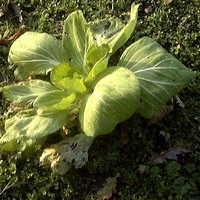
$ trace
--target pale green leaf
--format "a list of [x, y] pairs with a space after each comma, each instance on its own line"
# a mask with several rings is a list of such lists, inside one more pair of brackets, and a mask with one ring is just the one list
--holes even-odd
[[16, 151], [20, 148], [21, 148], [19, 143], [18, 143], [16, 139], [13, 139], [12, 141], [4, 143], [5, 142], [1, 143], [1, 138], [0, 140], [0, 149], [6, 151], [12, 152]]
[[101, 59], [93, 66], [93, 67], [90, 71], [88, 75], [85, 79], [85, 85], [89, 86], [90, 87], [92, 86], [95, 81], [95, 79], [100, 72], [101, 72], [105, 69], [106, 69], [108, 65], [109, 57], [105, 57]]
[[[98, 20], [93, 22], [89, 22], [88, 25], [89, 25], [91, 29], [93, 34], [94, 40], [95, 41], [97, 45], [108, 44], [110, 39], [116, 36], [116, 34], [120, 32], [124, 27], [125, 26], [120, 19], [116, 18], [105, 18], [107, 19]], [[112, 52], [112, 49], [111, 50]]]
[[99, 73], [103, 71], [103, 70], [107, 68], [109, 59], [110, 57], [109, 53], [110, 49], [109, 49], [108, 45], [102, 44], [104, 45], [98, 46], [95, 44], [90, 47], [90, 48], [87, 55], [87, 66], [90, 66], [91, 70], [90, 69], [89, 73], [85, 79], [85, 84], [89, 86], [91, 86], [93, 82]]
[[72, 13], [71, 13], [64, 22], [63, 38], [62, 39], [63, 45], [67, 53], [70, 65], [72, 65], [78, 71], [83, 74], [87, 75], [86, 62], [86, 57], [88, 49], [93, 42], [93, 37], [89, 27], [81, 11], [76, 11]]
[[10, 119], [5, 120], [5, 128], [6, 132], [0, 139], [0, 147], [4, 145], [8, 145], [11, 141], [11, 143], [17, 140], [22, 141], [30, 139], [34, 139], [35, 140], [46, 136], [52, 133], [53, 133], [62, 127], [66, 121], [67, 113], [66, 111], [62, 111], [47, 116], [43, 116], [35, 115], [31, 116], [27, 115], [21, 116], [15, 116]]
[[80, 77], [76, 72], [72, 70], [70, 66], [67, 64], [63, 65], [59, 65], [55, 68], [54, 69], [51, 74], [51, 81], [55, 87], [56, 87], [60, 89], [64, 90], [69, 94], [74, 92], [78, 93], [82, 93], [86, 91], [86, 87], [84, 84], [84, 78]]
[[93, 68], [95, 64], [104, 58], [109, 57], [109, 53], [110, 49], [108, 45], [107, 44], [103, 44], [100, 46], [96, 45], [98, 44], [93, 44], [88, 50], [86, 58], [86, 63], [87, 71], [89, 71]]
[[80, 110], [79, 115], [79, 119], [82, 129], [86, 135], [91, 136], [95, 136], [110, 133], [115, 127], [119, 123], [125, 120], [131, 116], [135, 111], [139, 103], [140, 95], [139, 83], [135, 75], [131, 71], [126, 69], [122, 67], [109, 67], [102, 72], [99, 76], [99, 80], [95, 86], [93, 93], [88, 95], [83, 99]]
[[143, 116], [147, 118], [151, 117], [185, 86], [187, 84], [194, 78], [194, 73], [190, 69], [186, 68], [183, 64], [170, 54], [165, 51], [161, 46], [152, 39], [148, 37], [144, 37], [137, 41], [127, 48], [121, 57], [119, 62], [119, 66], [122, 66], [131, 70], [134, 72], [138, 79], [140, 84], [141, 96], [140, 106], [138, 108], [138, 112]]
[[11, 101], [16, 102], [14, 103], [19, 103], [27, 101], [33, 100], [40, 95], [47, 93], [56, 89], [55, 87], [54, 87], [48, 82], [40, 80], [31, 80], [29, 81], [24, 83], [24, 85], [17, 84], [13, 85], [9, 85], [4, 87], [3, 90], [4, 95]]
[[75, 77], [73, 78], [67, 77], [64, 78], [58, 83], [61, 84], [63, 89], [67, 91], [69, 93], [75, 92], [76, 93], [82, 93], [86, 92], [86, 88], [87, 89], [84, 83], [84, 79], [83, 78]]
[[100, 45], [104, 43], [109, 45], [111, 49], [111, 51], [110, 53], [112, 54], [124, 44], [129, 39], [135, 28], [137, 20], [137, 12], [139, 5], [140, 4], [136, 5], [133, 3], [131, 7], [131, 12], [130, 21], [125, 25], [122, 23], [120, 19], [112, 18], [110, 20], [106, 19], [95, 22], [93, 22], [89, 23], [89, 27], [90, 26], [93, 33], [93, 35], [97, 44]]
[[50, 77], [51, 79], [52, 84], [58, 88], [61, 89], [65, 89], [63, 83], [62, 85], [62, 80], [67, 77], [71, 77], [72, 79], [74, 72], [75, 74], [75, 72], [71, 66], [67, 63], [63, 64], [61, 64], [57, 66], [53, 69]]
[[28, 32], [26, 32], [26, 33], [19, 37], [12, 45], [9, 52], [9, 62], [19, 65], [15, 72], [16, 77], [19, 79], [25, 79], [32, 75], [45, 74], [50, 70], [61, 63], [64, 63], [68, 60], [65, 57], [66, 54], [63, 48], [61, 43], [57, 39], [50, 35], [46, 33]]
[[48, 113], [56, 112], [64, 110], [68, 111], [67, 110], [76, 99], [76, 95], [73, 93], [70, 95], [69, 95], [65, 92], [60, 90], [57, 90], [41, 95], [35, 99], [33, 106], [37, 109], [37, 112], [39, 115], [44, 114], [46, 115]]

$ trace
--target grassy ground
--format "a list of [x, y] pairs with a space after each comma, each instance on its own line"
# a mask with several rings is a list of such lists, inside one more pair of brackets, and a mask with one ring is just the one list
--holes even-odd
[[[173, 199], [196, 200], [200, 198], [200, 97], [199, 48], [200, 44], [198, 38], [199, 30], [200, 12], [198, 9], [199, 1], [191, 0], [173, 0], [169, 5], [163, 4], [164, 0], [158, 1], [153, 1], [139, 0], [135, 3], [141, 3], [139, 10], [139, 18], [136, 30], [131, 39], [126, 45], [127, 46], [134, 41], [145, 35], [152, 37], [177, 58], [196, 73], [196, 79], [186, 88], [179, 94], [185, 105], [184, 109], [178, 108], [163, 120], [163, 126], [156, 125], [145, 129], [145, 120], [134, 117], [119, 125], [112, 134], [102, 137], [97, 138], [90, 150], [89, 161], [86, 166], [79, 170], [72, 170], [64, 176], [58, 176], [51, 174], [50, 169], [43, 169], [38, 166], [38, 159], [41, 152], [36, 153], [32, 158], [24, 159], [18, 159], [16, 154], [0, 154], [0, 199], [58, 199], [83, 200], [96, 199], [96, 193], [108, 177], [120, 174], [117, 183], [116, 191], [113, 195], [112, 199], [129, 200], [164, 199], [175, 200]], [[125, 20], [132, 1], [119, 0], [114, 2], [114, 9], [112, 9], [112, 0], [107, 0], [91, 1], [83, 0], [77, 1], [73, 0], [59, 1], [53, 0], [49, 1], [35, 0], [18, 0], [22, 11], [23, 21], [26, 30], [45, 32], [49, 33], [57, 37], [61, 37], [62, 27], [62, 21], [66, 18], [68, 14], [77, 9], [82, 9], [87, 20], [92, 20], [98, 18], [103, 18], [106, 16], [115, 15]], [[189, 148], [192, 152], [178, 157], [178, 161], [168, 161], [162, 164], [152, 164], [151, 159], [159, 153], [173, 147], [173, 148], [182, 147]], [[10, 45], [0, 46], [0, 81], [2, 85], [8, 84], [12, 78], [12, 72], [8, 70], [7, 58]], [[11, 13], [0, 18], [0, 35], [6, 34], [10, 36], [19, 28], [20, 23], [17, 17]], [[1, 111], [1, 115], [5, 111], [6, 107], [2, 94], [0, 94], [3, 101]], [[0, 5], [6, 1], [0, 0]]]

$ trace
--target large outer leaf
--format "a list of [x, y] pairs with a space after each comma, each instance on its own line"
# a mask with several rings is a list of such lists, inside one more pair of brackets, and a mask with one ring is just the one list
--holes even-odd
[[80, 109], [79, 118], [81, 125], [81, 127], [85, 134], [89, 136], [95, 136], [110, 133], [115, 127], [119, 122], [123, 121], [131, 116], [135, 111], [139, 103], [140, 93], [139, 84], [137, 79], [135, 75], [131, 71], [126, 69], [122, 67], [111, 67], [104, 70], [101, 75], [100, 81], [95, 85], [93, 93], [88, 95], [84, 98]]
[[138, 112], [143, 116], [147, 118], [151, 117], [164, 105], [174, 96], [189, 82], [195, 77], [192, 71], [184, 66], [183, 64], [170, 54], [165, 51], [161, 46], [149, 37], [144, 37], [131, 45], [127, 48], [123, 54], [120, 59], [119, 65], [127, 68], [133, 71], [139, 80], [141, 92], [141, 100], [140, 105], [138, 108]]
[[3, 88], [3, 92], [6, 97], [10, 100], [16, 103], [19, 103], [31, 100], [33, 100], [40, 95], [56, 89], [55, 87], [54, 87], [49, 83], [45, 81], [39, 80], [32, 80], [23, 85], [17, 85], [19, 84], [6, 86]]
[[35, 139], [33, 140], [38, 139], [53, 133], [62, 127], [66, 120], [67, 115], [67, 111], [62, 111], [51, 115], [45, 116], [34, 115], [32, 116], [27, 115], [21, 116], [14, 116], [13, 118], [6, 120], [5, 124], [5, 128], [6, 132], [0, 139], [0, 148], [3, 148], [4, 143], [6, 146], [10, 143], [12, 143], [19, 139], [20, 140]]
[[12, 45], [9, 54], [9, 61], [20, 66], [16, 69], [15, 74], [18, 79], [26, 79], [28, 76], [38, 74], [44, 74], [59, 64], [68, 61], [65, 57], [65, 52], [63, 48], [61, 43], [55, 38], [45, 33], [30, 32], [26, 32], [26, 33], [19, 37]]
[[65, 49], [67, 52], [68, 57], [71, 66], [72, 64], [74, 68], [80, 72], [86, 75], [87, 74], [86, 65], [86, 56], [89, 46], [93, 44], [93, 39], [92, 34], [88, 25], [81, 11], [75, 11], [68, 16], [64, 23], [63, 37], [62, 39], [63, 45]]
[[120, 19], [111, 19], [109, 25], [109, 21], [106, 19], [95, 22], [89, 23], [89, 25], [91, 28], [93, 32], [93, 35], [95, 39], [97, 44], [100, 45], [104, 43], [109, 45], [111, 49], [111, 51], [110, 53], [112, 54], [124, 44], [130, 37], [134, 30], [137, 20], [137, 12], [139, 5], [140, 4], [136, 5], [133, 3], [131, 7], [131, 12], [130, 21], [125, 25], [122, 23]]

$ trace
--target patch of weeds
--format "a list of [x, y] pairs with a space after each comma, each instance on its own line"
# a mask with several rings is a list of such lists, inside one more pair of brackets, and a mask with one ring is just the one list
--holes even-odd
[[181, 165], [179, 163], [175, 162], [170, 162], [172, 163], [167, 164], [166, 168], [167, 172], [167, 174], [170, 178], [171, 179], [172, 178], [173, 179], [179, 176], [179, 172], [181, 168]]
[[[197, 70], [200, 63], [199, 56], [199, 43], [198, 39], [199, 21], [199, 16], [198, 2], [186, 0], [187, 1], [173, 1], [170, 4], [166, 5], [162, 3], [164, 1], [160, 1], [160, 6], [155, 0], [153, 4], [147, 1], [146, 3], [142, 3], [141, 12], [144, 18], [139, 22], [139, 26], [137, 27], [139, 35], [150, 35], [170, 52], [182, 61], [185, 65]], [[152, 6], [153, 10], [149, 13], [145, 13], [145, 9], [148, 8], [149, 4]]]

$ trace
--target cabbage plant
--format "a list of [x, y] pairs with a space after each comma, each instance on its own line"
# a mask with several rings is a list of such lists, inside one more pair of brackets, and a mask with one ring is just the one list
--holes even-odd
[[[43, 165], [50, 164], [54, 171], [63, 174], [73, 165], [77, 168], [82, 167], [87, 161], [88, 157], [87, 152], [94, 139], [99, 135], [104, 135], [112, 132], [117, 124], [131, 117], [135, 112], [146, 118], [150, 118], [186, 85], [194, 78], [193, 72], [185, 66], [173, 56], [165, 51], [156, 41], [148, 37], [143, 37], [128, 47], [121, 56], [116, 66], [110, 66], [109, 63], [110, 58], [130, 37], [134, 30], [136, 24], [138, 5], [132, 4], [131, 9], [130, 19], [127, 24], [123, 24], [119, 19], [115, 18], [101, 20], [87, 23], [81, 11], [76, 11], [70, 14], [64, 22], [62, 41], [57, 40], [56, 38], [46, 33], [30, 32], [26, 32], [15, 41], [12, 45], [9, 52], [9, 62], [16, 65], [15, 75], [19, 82], [13, 85], [4, 86], [3, 91], [5, 97], [11, 101], [13, 106], [19, 105], [20, 109], [10, 116], [5, 122], [5, 131], [0, 139], [0, 148], [9, 151], [18, 151], [29, 145], [46, 138], [49, 135], [56, 132], [64, 126], [68, 126], [72, 121], [76, 121], [79, 126], [79, 132], [73, 137], [68, 136], [62, 141], [44, 150], [40, 160]], [[47, 79], [38, 79], [39, 75], [47, 75]]]

